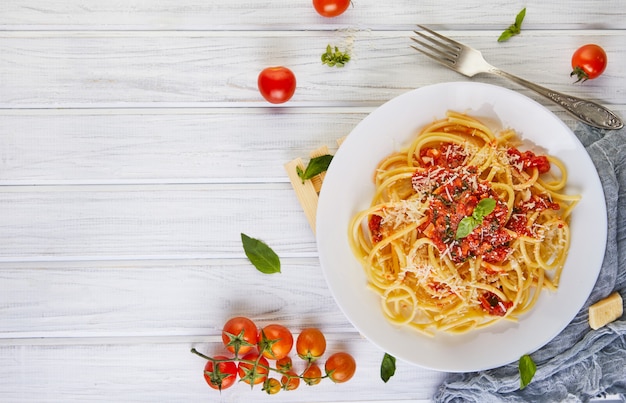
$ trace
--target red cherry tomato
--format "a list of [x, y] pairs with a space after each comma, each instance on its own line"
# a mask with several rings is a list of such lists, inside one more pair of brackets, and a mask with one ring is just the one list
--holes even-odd
[[[226, 389], [233, 385], [237, 379], [238, 369], [234, 361], [228, 361], [220, 362], [215, 366], [212, 361], [207, 361], [207, 362], [204, 368], [204, 377], [209, 386], [214, 389], [221, 390]], [[224, 360], [228, 357], [222, 356], [215, 356], [215, 360]]]
[[258, 87], [261, 94], [268, 102], [276, 104], [283, 103], [291, 99], [296, 89], [296, 78], [293, 72], [289, 69], [282, 66], [276, 67], [269, 67], [262, 70], [258, 77]]
[[352, 0], [313, 0], [313, 5], [315, 9], [321, 16], [330, 18], [338, 16], [345, 12], [349, 6]]
[[245, 317], [236, 317], [228, 320], [223, 327], [222, 338], [224, 344], [228, 351], [240, 355], [245, 354], [251, 350], [256, 346], [258, 339], [258, 331], [256, 326], [253, 321]]
[[323, 355], [326, 349], [326, 339], [322, 332], [316, 328], [306, 328], [299, 334], [296, 343], [296, 349], [297, 353], [300, 358], [309, 362], [314, 361]]
[[300, 379], [297, 374], [293, 371], [289, 371], [284, 375], [282, 376], [281, 381], [282, 389], [290, 391], [290, 390], [294, 390], [298, 388], [300, 384]]
[[291, 332], [284, 326], [277, 324], [270, 324], [260, 330], [258, 340], [258, 348], [265, 358], [275, 360], [279, 360], [287, 356], [290, 352], [293, 346], [293, 337]]
[[326, 373], [331, 380], [336, 383], [342, 383], [351, 379], [356, 371], [356, 363], [354, 359], [350, 354], [343, 352], [339, 352], [330, 356], [325, 363], [325, 369]]
[[276, 368], [279, 372], [284, 373], [289, 372], [293, 367], [293, 363], [291, 357], [287, 356], [276, 361]]
[[311, 386], [316, 385], [320, 383], [322, 379], [322, 373], [320, 367], [314, 363], [310, 363], [305, 370], [302, 375], [302, 379], [306, 384]]
[[243, 382], [253, 385], [265, 382], [269, 372], [269, 364], [266, 359], [255, 352], [251, 352], [243, 357], [238, 366], [238, 372], [239, 376]]
[[607, 56], [604, 50], [600, 46], [593, 44], [587, 44], [577, 49], [573, 54], [571, 63], [573, 70], [570, 76], [576, 76], [578, 80], [576, 82], [582, 81], [583, 82], [589, 79], [594, 79], [603, 73], [607, 64]]
[[275, 378], [269, 378], [264, 381], [264, 382], [262, 390], [271, 395], [278, 393], [281, 389], [281, 383]]

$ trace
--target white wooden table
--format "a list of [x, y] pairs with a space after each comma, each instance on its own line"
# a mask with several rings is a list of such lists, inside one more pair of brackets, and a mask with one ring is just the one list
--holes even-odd
[[[425, 24], [479, 48], [494, 65], [556, 90], [597, 100], [626, 117], [626, 5], [623, 0], [431, 1], [398, 0], [393, 2], [357, 0], [343, 16], [328, 20], [316, 14], [310, 1], [184, 0], [3, 0], [0, 4], [0, 402], [140, 401], [151, 402], [333, 402], [429, 400], [445, 375], [398, 362], [398, 373], [385, 385], [378, 376], [382, 352], [360, 336], [342, 314], [326, 286], [318, 261], [315, 240], [282, 165], [348, 133], [358, 122], [383, 102], [417, 87], [445, 81], [466, 81], [464, 77], [440, 67], [408, 47], [413, 24]], [[352, 381], [338, 386], [329, 382], [272, 396], [239, 384], [218, 395], [202, 379], [203, 360], [189, 352], [191, 346], [210, 354], [221, 351], [220, 330], [227, 317], [246, 315], [261, 324], [280, 322], [295, 331], [317, 325], [328, 335], [329, 349], [346, 349], [356, 357], [359, 369]], [[275, 108], [260, 98], [256, 85], [258, 72], [269, 65], [287, 65], [297, 75], [298, 87], [291, 101]], [[571, 54], [580, 44], [600, 43], [608, 53], [609, 65], [602, 78], [575, 85], [569, 76]], [[280, 255], [284, 271], [271, 276], [258, 273], [244, 256], [239, 233], [263, 239]], [[352, 49], [352, 60], [342, 70], [321, 65], [320, 56], [328, 43]], [[503, 44], [495, 40], [524, 6], [528, 8], [522, 34]], [[557, 107], [508, 82], [486, 76], [475, 79], [512, 88], [539, 100], [572, 127], [576, 122]]]

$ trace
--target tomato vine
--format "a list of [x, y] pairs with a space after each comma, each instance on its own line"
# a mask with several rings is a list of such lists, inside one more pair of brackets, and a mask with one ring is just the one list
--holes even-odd
[[[301, 383], [311, 386], [319, 383], [324, 379], [329, 379], [335, 383], [342, 383], [351, 379], [356, 371], [356, 362], [352, 356], [345, 352], [335, 352], [326, 359], [323, 376], [318, 362], [326, 351], [326, 338], [318, 328], [306, 328], [301, 331], [295, 341], [292, 332], [287, 328], [278, 324], [271, 324], [259, 329], [253, 321], [245, 317], [236, 317], [228, 320], [222, 329], [222, 340], [225, 349], [234, 355], [230, 357], [223, 355], [209, 356], [192, 347], [191, 352], [207, 361], [204, 367], [204, 378], [210, 387], [221, 391], [230, 387], [239, 379], [252, 387], [261, 384], [262, 390], [269, 394], [275, 394], [282, 390], [289, 391], [297, 389]], [[297, 355], [305, 367], [297, 372], [290, 354], [295, 343]]]

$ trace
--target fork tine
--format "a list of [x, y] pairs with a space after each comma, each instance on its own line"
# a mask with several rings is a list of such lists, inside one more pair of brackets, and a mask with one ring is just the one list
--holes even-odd
[[[443, 48], [448, 52], [458, 57], [461, 49], [457, 46], [452, 46], [446, 43], [444, 43], [436, 39], [421, 32], [417, 31], [412, 31], [417, 35], [435, 45], [441, 48]], [[424, 46], [428, 46], [426, 45], [412, 38], [413, 39]]]
[[[413, 31], [421, 40], [415, 37], [410, 37], [413, 41], [421, 46], [421, 48], [414, 46], [411, 47], [428, 56], [434, 60], [449, 67], [455, 66], [465, 46], [438, 33], [422, 25], [416, 25], [420, 28], [430, 34], [430, 35], [417, 31]], [[426, 48], [430, 52], [425, 51]]]
[[[416, 38], [410, 38], [415, 42], [429, 50], [438, 54], [447, 60], [453, 61], [457, 59], [460, 53], [458, 49], [448, 45], [444, 43], [442, 43], [423, 34], [421, 32], [413, 31], [418, 35], [433, 44], [437, 46], [437, 47], [432, 46], [427, 43], [420, 40]], [[415, 46], [412, 47], [415, 48]]]
[[445, 60], [445, 61], [438, 57], [417, 47], [411, 45], [411, 47], [418, 51], [426, 56], [427, 56], [437, 62], [450, 68], [453, 63], [449, 60]]
[[[459, 50], [463, 49], [464, 45], [447, 37], [442, 35], [437, 32], [432, 30], [425, 26], [421, 25], [416, 25], [423, 30], [442, 40], [447, 42], [453, 45]], [[424, 36], [426, 35], [421, 35]]]
[[[426, 51], [425, 49], [419, 48], [415, 46], [411, 45], [411, 47], [429, 57], [443, 64], [449, 64], [454, 65], [458, 55], [453, 53], [444, 51], [440, 49], [434, 47], [413, 37], [409, 38], [421, 46], [431, 51], [432, 53]], [[437, 55], [433, 54], [434, 53], [438, 54]]]

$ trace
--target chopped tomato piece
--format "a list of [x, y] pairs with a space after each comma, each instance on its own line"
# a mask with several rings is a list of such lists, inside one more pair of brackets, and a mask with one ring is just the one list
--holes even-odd
[[516, 148], [510, 148], [507, 152], [509, 156], [512, 160], [512, 165], [519, 167], [519, 171], [531, 168], [537, 168], [540, 174], [546, 173], [550, 171], [550, 163], [547, 157], [542, 155], [537, 155], [531, 151], [526, 151], [522, 152]]
[[504, 316], [508, 310], [512, 307], [513, 303], [510, 301], [503, 301], [495, 294], [491, 292], [487, 291], [479, 298], [481, 303], [481, 307], [489, 314], [493, 316]]
[[378, 215], [372, 215], [369, 220], [368, 227], [370, 231], [372, 242], [377, 243], [381, 241], [383, 236], [382, 235], [381, 227], [382, 217]]

